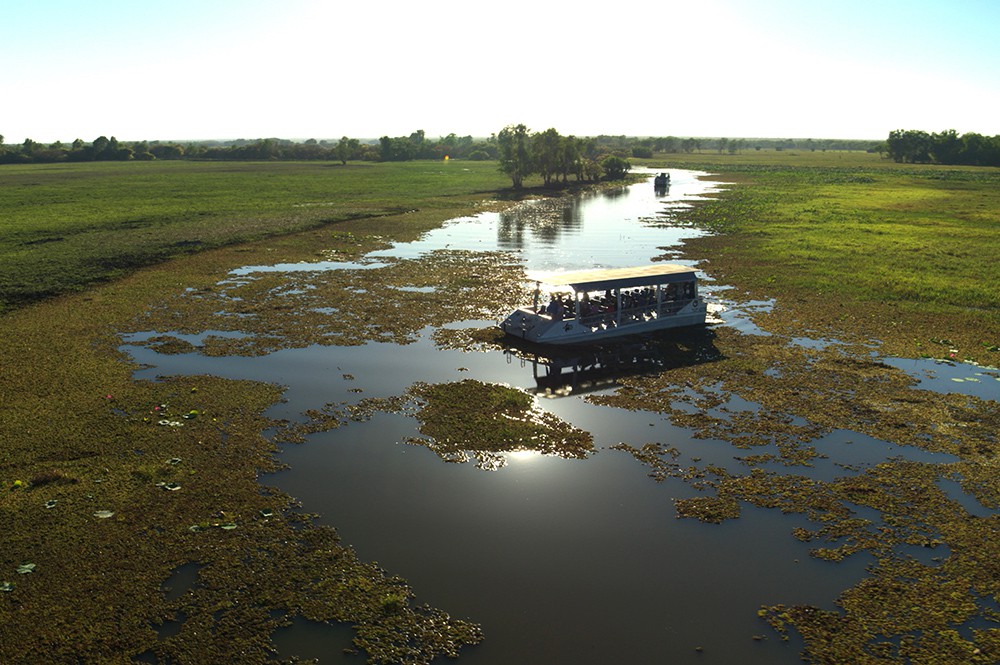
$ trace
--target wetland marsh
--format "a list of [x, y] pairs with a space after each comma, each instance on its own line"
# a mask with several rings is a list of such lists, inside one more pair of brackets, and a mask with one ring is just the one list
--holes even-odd
[[[912, 327], [893, 337], [891, 325], [818, 305], [778, 268], [768, 278], [740, 272], [753, 258], [729, 237], [705, 232], [735, 214], [757, 222], [776, 210], [774, 174], [751, 172], [714, 202], [691, 208], [686, 201], [704, 186], [695, 173], [675, 170], [670, 197], [656, 197], [649, 183], [462, 217], [403, 243], [338, 224], [186, 261], [203, 266], [180, 282], [167, 270], [144, 276], [149, 304], [136, 313], [121, 309], [105, 341], [139, 364], [133, 376], [91, 372], [89, 402], [62, 406], [85, 431], [69, 452], [5, 467], [64, 472], [29, 490], [11, 489], [2, 506], [21, 566], [32, 546], [52, 551], [1, 600], [39, 617], [32, 583], [53, 569], [59, 546], [44, 536], [22, 533], [10, 520], [30, 507], [42, 520], [76, 504], [115, 512], [108, 522], [145, 536], [92, 544], [97, 548], [137, 547], [143, 576], [158, 588], [184, 562], [202, 564], [179, 592], [152, 601], [166, 628], [141, 630], [151, 613], [134, 608], [136, 627], [125, 634], [129, 653], [183, 659], [195, 648], [218, 649], [205, 634], [236, 635], [243, 648], [279, 645], [278, 657], [307, 656], [326, 662], [361, 662], [358, 647], [375, 662], [420, 662], [454, 652], [465, 662], [797, 662], [802, 652], [814, 662], [994, 661], [998, 652], [996, 538], [1000, 490], [995, 477], [998, 371], [989, 365], [996, 314], [989, 301], [954, 326]], [[505, 347], [489, 325], [525, 296], [525, 271], [630, 265], [663, 258], [696, 264], [724, 323], [699, 334], [662, 335], [577, 358], [554, 358]], [[230, 491], [203, 473], [220, 465], [247, 464], [265, 476], [242, 472]], [[858, 173], [816, 172], [833, 198], [858, 185]], [[61, 428], [19, 416], [35, 440]], [[93, 305], [115, 304], [129, 284], [92, 295]], [[155, 555], [164, 536], [183, 543], [171, 556]], [[917, 316], [898, 293], [890, 315]], [[70, 386], [87, 372], [50, 368]], [[727, 231], [751, 247], [768, 234]], [[31, 643], [27, 626], [17, 623], [19, 643]], [[355, 625], [355, 634], [315, 622]], [[96, 478], [85, 461], [103, 459]], [[96, 607], [113, 606], [110, 589]], [[934, 309], [954, 307], [939, 294]], [[222, 552], [239, 541], [236, 559]], [[140, 505], [156, 517], [137, 519]]]

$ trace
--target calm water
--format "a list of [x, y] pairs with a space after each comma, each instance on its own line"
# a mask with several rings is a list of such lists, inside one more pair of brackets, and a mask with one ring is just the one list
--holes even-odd
[[[483, 625], [487, 640], [462, 652], [460, 663], [499, 665], [515, 663], [797, 663], [801, 643], [782, 643], [755, 614], [760, 605], [807, 603], [831, 609], [838, 594], [858, 582], [871, 560], [861, 556], [837, 565], [815, 560], [790, 531], [806, 524], [803, 518], [748, 507], [741, 518], [718, 526], [676, 519], [671, 499], [695, 495], [693, 489], [679, 478], [656, 484], [630, 455], [608, 448], [618, 443], [662, 442], [679, 448], [681, 465], [714, 463], [735, 468], [733, 447], [720, 441], [697, 440], [659, 415], [594, 406], [575, 395], [539, 401], [546, 410], [594, 434], [597, 452], [587, 460], [566, 460], [530, 454], [509, 455], [507, 466], [495, 471], [444, 462], [426, 448], [397, 443], [417, 433], [414, 419], [390, 413], [311, 437], [305, 445], [287, 446], [281, 456], [291, 469], [264, 479], [301, 499], [306, 511], [320, 514], [363, 557], [408, 580], [421, 601]], [[530, 209], [458, 219], [416, 241], [371, 256], [413, 257], [435, 249], [506, 250], [519, 254], [529, 272], [641, 265], [699, 231], [669, 227], [670, 211], [709, 189], [696, 172], [674, 171], [668, 195], [655, 195], [650, 183], [580, 198], [553, 214], [538, 215]], [[361, 347], [315, 347], [282, 351], [260, 358], [208, 358], [196, 354], [161, 356], [142, 346], [125, 346], [140, 363], [150, 364], [139, 376], [204, 373], [274, 382], [287, 386], [286, 399], [269, 415], [293, 420], [323, 404], [402, 394], [414, 381], [443, 382], [472, 378], [535, 390], [536, 367], [504, 354], [436, 350], [427, 328], [416, 345], [372, 344]], [[301, 622], [275, 636], [283, 655], [320, 658], [322, 662], [361, 662], [340, 652], [350, 641], [350, 631]], [[818, 450], [845, 464], [872, 464], [899, 454], [929, 460], [944, 457], [899, 449], [854, 433], [836, 432], [815, 443]], [[819, 460], [812, 475], [829, 479], [844, 472], [830, 460]], [[750, 333], [758, 332], [732, 308], [722, 318]], [[240, 271], [299, 269], [303, 266], [257, 266]], [[708, 298], [724, 302], [724, 287]]]

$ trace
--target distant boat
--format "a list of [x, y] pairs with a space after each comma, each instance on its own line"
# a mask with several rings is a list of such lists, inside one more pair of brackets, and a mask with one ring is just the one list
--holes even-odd
[[654, 177], [654, 188], [658, 190], [664, 190], [669, 187], [670, 183], [670, 177], [669, 173], [663, 172]]
[[[500, 328], [510, 336], [541, 344], [585, 343], [623, 335], [705, 324], [707, 304], [698, 296], [696, 270], [687, 266], [672, 264], [657, 264], [649, 266], [564, 273], [537, 280], [533, 304], [515, 310], [500, 323]], [[543, 301], [543, 284], [550, 294], [546, 305]]]

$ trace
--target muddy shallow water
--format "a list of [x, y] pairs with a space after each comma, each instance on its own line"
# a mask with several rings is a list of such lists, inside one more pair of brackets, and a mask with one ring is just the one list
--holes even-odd
[[[532, 363], [530, 358], [496, 350], [473, 352], [443, 348], [431, 337], [437, 326], [426, 325], [412, 344], [373, 342], [352, 346], [305, 345], [253, 357], [161, 354], [142, 342], [171, 331], [149, 331], [127, 335], [124, 348], [146, 367], [136, 376], [207, 374], [272, 382], [286, 386], [285, 399], [267, 414], [277, 419], [301, 421], [307, 411], [402, 395], [417, 381], [432, 384], [471, 380], [508, 385], [538, 394], [538, 407], [593, 435], [594, 451], [583, 459], [566, 459], [528, 451], [509, 453], [493, 464], [446, 462], [429, 448], [403, 442], [418, 436], [419, 421], [406, 412], [379, 411], [284, 448], [280, 459], [290, 468], [263, 480], [300, 499], [304, 509], [335, 528], [361, 556], [408, 580], [421, 601], [483, 625], [486, 641], [462, 651], [460, 662], [491, 664], [647, 662], [796, 663], [803, 644], [795, 637], [784, 643], [756, 613], [762, 605], [802, 603], [832, 610], [838, 594], [860, 581], [873, 558], [863, 552], [837, 564], [809, 557], [810, 544], [793, 538], [792, 531], [808, 522], [803, 516], [747, 507], [739, 518], [714, 525], [676, 517], [673, 500], [699, 495], [697, 487], [671, 475], [657, 482], [633, 456], [612, 446], [657, 443], [676, 449], [678, 464], [740, 470], [739, 451], [725, 441], [697, 437], [662, 414], [591, 404], [584, 396], [614, 391], [615, 370], [584, 374]], [[679, 243], [701, 231], [676, 225], [671, 213], [712, 188], [694, 172], [673, 171], [670, 192], [656, 195], [650, 182], [557, 203], [545, 203], [455, 220], [420, 240], [368, 255], [362, 262], [243, 267], [232, 275], [366, 269], [440, 249], [512, 253], [528, 272], [639, 265], [676, 252]], [[953, 456], [897, 446], [858, 433], [836, 430], [812, 442], [821, 457], [794, 472], [827, 481], [843, 473], [845, 465], [865, 468], [894, 457], [932, 463], [952, 461]], [[321, 662], [361, 662], [341, 650], [350, 645], [350, 631], [298, 622], [274, 636], [282, 656], [318, 657]], [[760, 334], [747, 315], [762, 302], [736, 307], [725, 299], [726, 289], [706, 279], [700, 286], [727, 325], [745, 334]], [[933, 369], [902, 360], [901, 368], [931, 382]], [[709, 332], [698, 339], [703, 348], [698, 362], [712, 362], [713, 342]], [[454, 329], [490, 326], [493, 320], [449, 322]], [[728, 410], [754, 412], [756, 404], [732, 399]], [[175, 336], [196, 345], [214, 330]]]

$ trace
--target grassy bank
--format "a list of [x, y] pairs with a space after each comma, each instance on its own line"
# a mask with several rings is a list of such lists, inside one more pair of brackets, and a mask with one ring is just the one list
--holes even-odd
[[755, 298], [779, 300], [772, 318], [829, 336], [882, 340], [888, 353], [912, 357], [940, 353], [933, 340], [948, 340], [960, 357], [995, 363], [1000, 336], [1000, 292], [994, 286], [1000, 279], [1000, 243], [996, 242], [996, 229], [1000, 227], [1000, 170], [963, 167], [943, 168], [896, 165], [865, 153], [750, 153], [746, 155], [700, 155], [670, 156], [668, 164], [712, 169], [720, 178], [749, 185], [732, 188], [714, 203], [697, 208], [686, 220], [719, 231], [719, 235], [689, 242], [689, 255], [707, 259], [706, 270], [722, 283], [735, 284]]
[[104, 162], [81, 164], [9, 166], [0, 167], [0, 208], [3, 212], [0, 257], [0, 311], [119, 277], [135, 269], [177, 256], [245, 241], [290, 233], [328, 223], [354, 219], [371, 219], [416, 209], [427, 210], [468, 207], [498, 195], [509, 182], [490, 162], [434, 162], [333, 164], [321, 162], [240, 163], [169, 161], [132, 163]]

